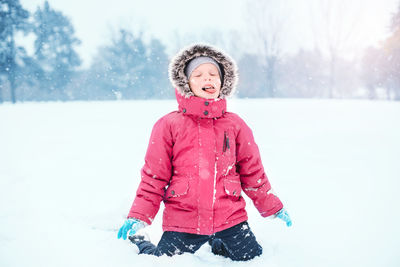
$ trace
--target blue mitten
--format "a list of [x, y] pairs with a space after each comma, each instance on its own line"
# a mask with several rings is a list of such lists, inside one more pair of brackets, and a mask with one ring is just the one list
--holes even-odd
[[283, 208], [277, 213], [276, 212], [276, 217], [284, 221], [289, 228], [292, 224], [292, 221], [287, 211]]
[[[118, 239], [122, 238], [121, 237], [125, 240], [127, 239], [127, 234], [130, 236], [134, 235], [137, 231], [145, 227], [146, 225], [146, 223], [140, 220], [132, 218], [130, 218], [126, 220], [124, 224], [119, 230], [118, 235]], [[128, 232], [129, 230], [129, 234]]]

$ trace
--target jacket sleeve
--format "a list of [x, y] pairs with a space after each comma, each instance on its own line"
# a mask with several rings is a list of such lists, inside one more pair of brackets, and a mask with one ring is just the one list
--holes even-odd
[[171, 177], [171, 168], [172, 150], [173, 144], [171, 130], [167, 118], [163, 117], [154, 125], [145, 157], [145, 163], [141, 171], [141, 181], [136, 193], [136, 196], [127, 218], [134, 218], [139, 219], [149, 224], [151, 224], [159, 209], [162, 200], [164, 196], [165, 189]]
[[254, 140], [252, 131], [242, 119], [238, 117], [238, 131], [236, 139], [236, 148], [237, 170], [240, 176], [242, 187], [247, 196], [252, 200], [255, 206], [263, 217], [267, 217], [276, 213], [283, 208], [283, 205], [279, 198], [272, 193], [271, 186], [269, 181], [264, 171], [258, 147]]

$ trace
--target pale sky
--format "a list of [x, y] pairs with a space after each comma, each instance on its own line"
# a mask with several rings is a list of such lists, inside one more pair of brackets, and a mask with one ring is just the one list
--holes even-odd
[[[246, 12], [247, 0], [199, 0], [195, 1], [187, 0], [148, 0], [144, 1], [126, 0], [48, 0], [50, 6], [70, 18], [75, 29], [76, 36], [83, 42], [77, 49], [86, 65], [90, 64], [91, 59], [96, 53], [97, 48], [109, 42], [111, 34], [121, 27], [131, 29], [136, 32], [142, 30], [145, 35], [159, 38], [167, 45], [171, 52], [175, 52], [174, 36], [178, 33], [183, 36], [207, 31], [214, 29], [226, 32], [233, 30], [240, 32], [239, 37], [247, 38], [247, 33], [250, 29], [247, 22], [249, 18]], [[388, 25], [391, 14], [397, 10], [400, 0], [350, 0], [346, 1], [336, 0], [331, 0], [332, 2], [349, 3], [363, 3], [360, 11], [356, 4], [348, 8], [343, 8], [343, 21], [350, 24], [356, 21], [358, 38], [353, 41], [354, 49], [364, 48], [368, 45], [378, 45], [388, 34]], [[315, 18], [310, 20], [310, 12], [319, 13], [318, 9], [313, 9], [311, 2], [318, 2], [323, 0], [280, 0], [281, 8], [274, 13], [288, 22], [285, 28], [286, 37], [284, 42], [286, 51], [294, 51], [301, 47], [309, 47], [314, 45], [312, 27], [320, 23]], [[21, 5], [33, 13], [38, 5], [43, 6], [44, 0], [20, 0]], [[250, 47], [243, 47], [244, 51]], [[357, 15], [358, 19], [352, 19]]]

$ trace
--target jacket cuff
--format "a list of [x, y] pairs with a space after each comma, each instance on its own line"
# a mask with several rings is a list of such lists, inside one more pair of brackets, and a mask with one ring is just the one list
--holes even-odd
[[152, 222], [160, 207], [156, 205], [152, 202], [139, 197], [136, 197], [133, 203], [130, 211], [127, 217], [130, 218], [135, 218], [147, 223], [147, 224], [151, 225]]
[[283, 209], [283, 205], [279, 200], [279, 203], [275, 206], [269, 210], [260, 212], [261, 216], [263, 217], [276, 216], [276, 215], [279, 211]]
[[127, 219], [135, 219], [139, 221], [144, 223], [145, 225], [146, 226], [151, 225], [152, 221], [151, 219], [146, 216], [143, 215], [138, 213], [129, 213], [127, 217]]
[[140, 219], [135, 217], [131, 217], [128, 215], [127, 219], [131, 219], [135, 220], [139, 223], [143, 224], [145, 227], [149, 225], [148, 223]]

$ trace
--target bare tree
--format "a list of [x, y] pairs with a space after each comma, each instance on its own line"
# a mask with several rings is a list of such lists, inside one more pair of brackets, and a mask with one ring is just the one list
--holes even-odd
[[276, 93], [276, 87], [277, 79], [276, 68], [282, 54], [282, 44], [285, 22], [288, 18], [281, 15], [286, 13], [283, 11], [284, 1], [262, 0], [247, 0], [247, 20], [246, 18], [248, 31], [251, 37], [249, 41], [252, 43], [247, 47], [255, 47], [256, 52], [262, 57], [261, 61], [265, 68], [265, 83], [266, 88], [265, 96], [274, 97]]
[[353, 44], [362, 37], [357, 30], [360, 25], [361, 17], [364, 12], [364, 8], [363, 1], [359, 0], [353, 1], [340, 0], [336, 1], [326, 0], [315, 0], [310, 2], [310, 7], [311, 29], [313, 32], [315, 49], [316, 48], [327, 54], [327, 56], [329, 63], [329, 73], [328, 96], [330, 98], [335, 97], [337, 82], [337, 65], [340, 60], [339, 58], [345, 49], [350, 49]]
[[393, 14], [390, 27], [392, 34], [385, 41], [383, 45], [383, 51], [385, 60], [385, 64], [384, 68], [386, 79], [386, 84], [388, 99], [390, 99], [392, 94], [395, 100], [400, 100], [400, 3], [399, 1], [397, 12]]

